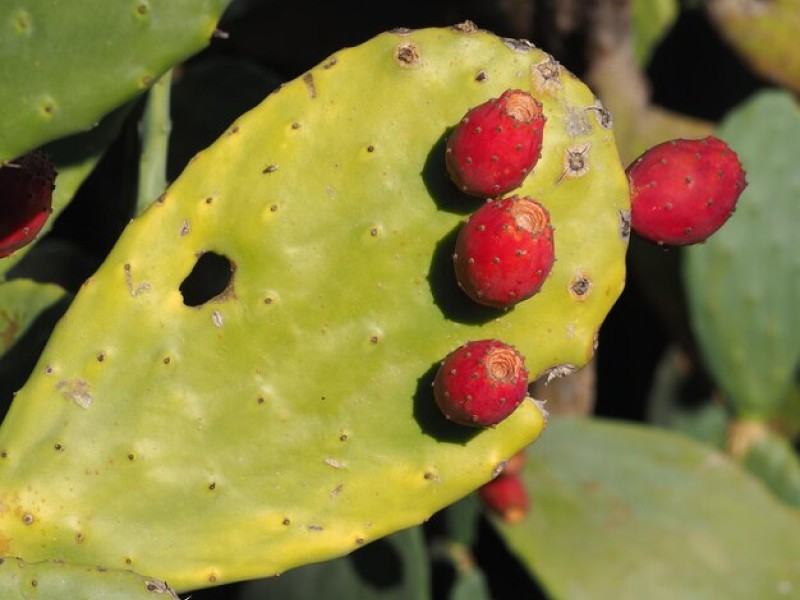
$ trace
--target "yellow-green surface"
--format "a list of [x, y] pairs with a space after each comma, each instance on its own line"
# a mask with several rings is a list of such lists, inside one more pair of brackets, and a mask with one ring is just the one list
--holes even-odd
[[[430, 29], [407, 33], [389, 33], [335, 55], [236, 121], [214, 145], [197, 156], [163, 197], [128, 227], [102, 268], [82, 287], [0, 430], [0, 551], [33, 560], [51, 558], [137, 570], [184, 589], [267, 575], [352, 551], [366, 542], [419, 522], [488, 480], [499, 463], [537, 438], [545, 421], [530, 400], [496, 429], [483, 431], [451, 425], [435, 410], [430, 387], [437, 364], [451, 349], [470, 339], [497, 337], [520, 348], [532, 376], [558, 364], [582, 365], [592, 356], [596, 330], [623, 287], [626, 237], [621, 235], [621, 217], [629, 208], [627, 182], [605, 117], [589, 90], [540, 51], [481, 32]], [[556, 264], [541, 293], [505, 314], [476, 307], [456, 288], [450, 256], [459, 222], [477, 206], [446, 179], [443, 154], [444, 135], [469, 108], [514, 86], [536, 92], [547, 116], [543, 157], [520, 191], [534, 195], [548, 207], [555, 230]], [[179, 287], [204, 251], [227, 256], [235, 270], [227, 292], [197, 307], [185, 306]], [[583, 160], [582, 169], [564, 166], [570, 152]]]
[[15, 557], [0, 558], [0, 595], [5, 600], [53, 600], [58, 599], [103, 600], [175, 600], [179, 597], [168, 585], [161, 581], [139, 575], [129, 570], [110, 570], [101, 566], [76, 565], [55, 561], [46, 561], [30, 563]]

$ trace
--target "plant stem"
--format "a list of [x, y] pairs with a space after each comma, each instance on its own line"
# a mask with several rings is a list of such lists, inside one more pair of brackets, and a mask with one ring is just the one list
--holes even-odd
[[171, 131], [170, 108], [170, 93], [172, 74], [171, 69], [161, 77], [152, 87], [148, 93], [145, 109], [139, 124], [139, 130], [141, 141], [141, 150], [136, 212], [137, 217], [167, 188], [166, 171], [169, 136]]

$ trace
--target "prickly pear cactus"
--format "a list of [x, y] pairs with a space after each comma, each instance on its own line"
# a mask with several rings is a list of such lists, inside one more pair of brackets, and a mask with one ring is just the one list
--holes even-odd
[[[470, 339], [498, 338], [520, 349], [532, 376], [583, 366], [593, 354], [598, 328], [623, 287], [629, 201], [627, 181], [614, 144], [610, 117], [588, 88], [546, 54], [525, 43], [500, 39], [467, 24], [457, 28], [391, 32], [337, 54], [282, 88], [230, 126], [141, 217], [131, 223], [102, 267], [81, 289], [0, 428], [0, 551], [33, 561], [54, 558], [145, 573], [185, 589], [277, 573], [297, 565], [341, 555], [383, 535], [417, 523], [490, 479], [503, 461], [536, 439], [545, 424], [542, 411], [530, 400], [493, 430], [449, 424], [435, 407], [430, 383], [441, 358]], [[450, 256], [460, 222], [481, 203], [460, 193], [447, 178], [444, 165], [444, 137], [468, 109], [511, 88], [530, 90], [542, 102], [547, 120], [541, 161], [518, 191], [547, 205], [554, 229], [556, 263], [539, 294], [506, 312], [476, 306], [457, 287]], [[183, 296], [184, 282], [211, 252], [229, 261], [230, 278], [212, 298]]]
[[732, 0], [707, 0], [706, 7], [710, 18], [721, 34], [750, 66], [758, 74], [789, 88], [796, 92], [800, 91], [800, 57], [797, 52], [797, 37], [800, 33], [800, 0], [775, 0], [768, 2]]
[[748, 185], [731, 220], [704, 244], [690, 248], [686, 253], [683, 272], [692, 324], [709, 369], [738, 416], [760, 420], [772, 417], [781, 407], [792, 387], [800, 358], [800, 314], [796, 309], [800, 293], [800, 259], [795, 251], [797, 224], [800, 220], [800, 176], [786, 158], [800, 150], [800, 120], [794, 100], [789, 93], [772, 91], [759, 94], [729, 115], [720, 127], [719, 134], [738, 152], [748, 176]]
[[0, 56], [4, 66], [0, 76], [0, 164], [49, 141], [94, 127], [102, 116], [144, 91], [169, 67], [187, 58], [208, 44], [220, 15], [230, 0], [136, 0], [128, 2], [106, 2], [102, 0], [83, 0], [79, 3], [62, 0], [52, 0], [48, 2], [7, 2], [0, 6]]
[[5, 600], [27, 600], [61, 598], [79, 598], [87, 600], [157, 600], [178, 599], [177, 595], [165, 582], [136, 574], [127, 570], [110, 570], [101, 566], [74, 565], [58, 561], [46, 561], [30, 563], [18, 558], [0, 558], [0, 593]]
[[0, 284], [0, 355], [6, 352], [18, 339], [22, 337], [40, 313], [64, 298], [66, 292], [55, 284], [39, 283], [26, 279], [17, 279]]

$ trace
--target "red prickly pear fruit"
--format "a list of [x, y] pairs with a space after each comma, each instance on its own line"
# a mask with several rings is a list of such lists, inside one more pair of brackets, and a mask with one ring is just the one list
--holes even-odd
[[501, 95], [469, 110], [452, 132], [447, 141], [445, 157], [447, 170], [452, 181], [465, 193], [483, 198], [498, 197], [518, 187], [538, 162], [541, 152], [545, 119], [541, 103], [523, 90], [507, 90]]
[[512, 346], [496, 340], [480, 340], [469, 342], [450, 353], [444, 360], [435, 377], [434, 384], [434, 397], [439, 408], [447, 418], [459, 424], [483, 427], [493, 427], [511, 414], [527, 395], [528, 374], [522, 355]]
[[507, 309], [537, 293], [549, 274], [554, 262], [554, 249], [553, 232], [548, 211], [538, 202], [528, 197], [513, 196], [485, 203], [462, 225], [457, 238], [453, 258], [457, 281], [462, 290], [477, 303], [499, 309]]
[[51, 212], [52, 195], [56, 173], [51, 161], [42, 153], [35, 152], [27, 154], [12, 162], [0, 167], [0, 258], [5, 257], [31, 242], [42, 228]]
[[520, 522], [527, 516], [529, 508], [529, 497], [521, 478], [515, 474], [503, 474], [478, 488], [478, 495], [484, 506], [497, 515], [507, 523], [512, 524]]
[[698, 140], [676, 139], [658, 145], [646, 151], [627, 168], [631, 191], [631, 227], [638, 235], [656, 243], [672, 245], [688, 245], [704, 241], [721, 227], [733, 213], [739, 196], [746, 186], [746, 175], [735, 152], [718, 138], [711, 136]]

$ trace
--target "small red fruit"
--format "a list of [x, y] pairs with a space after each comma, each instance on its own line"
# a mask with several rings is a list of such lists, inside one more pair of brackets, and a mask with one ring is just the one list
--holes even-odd
[[31, 242], [42, 228], [51, 212], [52, 194], [56, 174], [53, 165], [44, 154], [36, 152], [25, 155], [9, 164], [0, 167], [0, 257], [5, 257]]
[[554, 249], [553, 232], [548, 211], [538, 202], [528, 197], [513, 196], [508, 198], [491, 201], [481, 206], [462, 227], [457, 238], [453, 260], [458, 283], [464, 292], [477, 303], [500, 309], [505, 309], [536, 294], [549, 274], [554, 262]]
[[484, 506], [499, 516], [509, 524], [518, 523], [527, 516], [529, 508], [529, 498], [521, 478], [515, 474], [502, 474], [479, 488], [478, 495]]
[[445, 157], [447, 169], [451, 179], [464, 193], [485, 198], [497, 197], [518, 187], [534, 167], [540, 157], [545, 119], [542, 113], [542, 105], [527, 92], [520, 90], [508, 90], [501, 95], [469, 110], [448, 138]]
[[436, 403], [447, 418], [459, 424], [486, 427], [492, 427], [503, 420], [513, 412], [527, 395], [528, 374], [522, 355], [512, 346], [496, 340], [480, 340], [469, 342], [450, 353], [439, 368], [434, 381], [434, 395]]
[[631, 228], [640, 236], [660, 244], [687, 245], [702, 242], [721, 227], [733, 213], [739, 196], [746, 186], [745, 172], [735, 152], [718, 138], [710, 136], [700, 140], [677, 139], [662, 143], [646, 151], [627, 168], [631, 191]]

